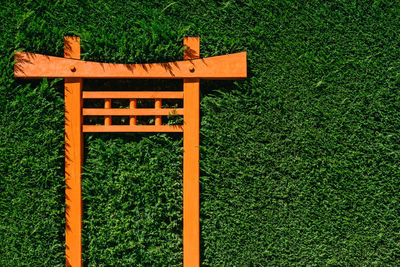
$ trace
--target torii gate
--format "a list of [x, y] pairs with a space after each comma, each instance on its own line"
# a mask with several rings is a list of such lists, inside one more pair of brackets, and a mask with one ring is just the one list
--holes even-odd
[[[246, 52], [200, 59], [200, 37], [185, 37], [183, 42], [186, 47], [184, 54], [184, 61], [165, 63], [139, 64], [117, 64], [92, 62], [80, 60], [80, 37], [64, 37], [64, 58], [43, 55], [24, 52], [15, 52], [14, 76], [20, 78], [54, 78], [61, 77], [65, 79], [65, 163], [66, 231], [65, 240], [66, 266], [82, 266], [82, 259], [81, 230], [82, 226], [81, 171], [83, 160], [83, 133], [88, 132], [183, 132], [183, 266], [188, 267], [200, 266], [199, 193], [199, 85], [200, 79], [239, 79], [247, 77], [247, 71]], [[111, 91], [99, 91], [95, 92], [82, 90], [83, 78], [91, 79], [108, 78], [147, 79], [183, 79], [183, 91], [163, 92], [152, 91], [148, 92], [128, 91], [121, 92]], [[172, 113], [176, 115], [183, 115], [184, 120], [183, 125], [162, 125], [161, 117]], [[104, 109], [82, 108], [83, 99], [105, 99]], [[83, 125], [83, 116], [96, 115], [105, 116], [104, 125]], [[183, 108], [173, 109], [162, 108], [162, 99], [183, 99]], [[155, 109], [136, 109], [136, 99], [155, 99]], [[117, 109], [111, 108], [111, 99], [130, 99], [130, 109]], [[136, 116], [155, 115], [155, 125], [136, 125]], [[129, 125], [112, 125], [111, 116], [130, 116]]]

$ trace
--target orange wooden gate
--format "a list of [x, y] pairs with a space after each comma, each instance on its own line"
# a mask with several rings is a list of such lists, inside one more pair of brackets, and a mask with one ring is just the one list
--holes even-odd
[[[238, 79], [247, 77], [246, 52], [200, 59], [200, 37], [184, 37], [184, 44], [187, 48], [184, 52], [184, 61], [165, 63], [141, 64], [117, 64], [92, 62], [80, 60], [80, 37], [65, 37], [64, 58], [43, 55], [16, 51], [15, 56], [14, 76], [23, 78], [61, 77], [65, 79], [65, 162], [66, 234], [65, 238], [66, 246], [66, 266], [82, 266], [82, 258], [81, 232], [82, 224], [81, 173], [83, 160], [83, 133], [88, 132], [183, 132], [183, 147], [184, 151], [183, 164], [183, 263], [185, 267], [199, 266], [200, 260], [199, 197], [199, 79]], [[183, 79], [183, 91], [164, 92], [110, 91], [82, 91], [83, 78], [106, 78]], [[183, 125], [162, 125], [162, 117], [172, 113], [176, 115], [183, 115]], [[173, 109], [162, 108], [162, 99], [183, 99], [183, 109]], [[89, 108], [83, 108], [82, 99], [104, 99], [104, 108], [99, 109]], [[136, 109], [136, 99], [155, 99], [155, 109]], [[83, 125], [83, 116], [104, 116], [104, 125]], [[129, 99], [130, 104], [129, 109], [115, 109], [111, 107], [111, 99]], [[137, 125], [135, 117], [144, 115], [155, 116], [155, 125]], [[130, 116], [129, 125], [113, 125], [111, 121], [112, 116], [122, 116]]]

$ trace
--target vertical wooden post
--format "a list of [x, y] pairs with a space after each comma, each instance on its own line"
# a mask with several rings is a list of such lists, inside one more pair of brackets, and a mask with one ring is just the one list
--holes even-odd
[[[160, 109], [162, 108], [162, 100], [160, 99], [155, 99], [155, 109], [159, 110]], [[162, 117], [160, 116], [155, 116], [155, 125], [157, 126], [161, 126], [162, 122]]]
[[[136, 109], [137, 102], [136, 99], [130, 99], [130, 109], [132, 110]], [[130, 116], [130, 121], [129, 125], [136, 125], [136, 116]]]
[[[199, 130], [200, 126], [199, 93], [199, 78], [186, 78], [183, 85], [184, 95], [184, 122], [183, 145], [184, 152], [183, 165], [183, 263], [184, 267], [196, 267], [200, 265], [200, 245], [199, 202]], [[184, 44], [187, 48], [184, 53], [184, 59], [187, 60], [199, 58], [200, 50], [200, 38], [196, 37], [185, 37]], [[194, 72], [196, 66], [191, 66], [189, 71]]]
[[[82, 122], [81, 110], [82, 106], [82, 100], [81, 96], [82, 86], [82, 79], [78, 78], [65, 78], [65, 179], [66, 187], [65, 191], [66, 199], [66, 233], [65, 237], [66, 249], [66, 266], [82, 266], [82, 259], [81, 232], [82, 224], [81, 220], [82, 214], [81, 185], [81, 170], [83, 155], [83, 136], [81, 128]], [[66, 37], [64, 40], [64, 58], [80, 59], [80, 38], [76, 37]], [[69, 68], [71, 72], [76, 72], [76, 67], [72, 65]]]
[[[105, 101], [104, 108], [107, 109], [111, 109], [111, 99], [105, 99]], [[104, 125], [109, 126], [111, 125], [111, 116], [105, 116]]]

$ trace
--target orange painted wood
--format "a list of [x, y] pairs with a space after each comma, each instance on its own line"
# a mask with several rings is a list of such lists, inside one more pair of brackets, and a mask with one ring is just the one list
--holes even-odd
[[[83, 137], [81, 129], [82, 119], [81, 112], [82, 102], [81, 98], [82, 84], [82, 79], [78, 78], [66, 78], [65, 81], [65, 179], [66, 187], [65, 191], [66, 211], [66, 233], [65, 238], [66, 266], [82, 266], [81, 252], [82, 253], [81, 237], [82, 221], [81, 223], [82, 211], [81, 186], [81, 168], [83, 160]], [[80, 39], [76, 37], [65, 37], [64, 57], [80, 59]]]
[[[200, 235], [199, 212], [199, 129], [200, 125], [199, 94], [199, 78], [189, 79], [185, 78], [183, 86], [184, 94], [184, 121], [183, 144], [184, 155], [183, 162], [183, 263], [184, 267], [198, 267], [200, 264]], [[184, 38], [184, 44], [187, 48], [184, 53], [184, 59], [193, 62], [197, 60], [191, 60], [199, 58], [200, 48], [200, 38], [194, 37]]]
[[[81, 228], [82, 230], [81, 169], [83, 158], [83, 132], [183, 132], [184, 137], [183, 184], [183, 261], [184, 267], [198, 267], [200, 263], [199, 187], [199, 129], [200, 125], [199, 94], [199, 79], [238, 79], [247, 77], [247, 71], [246, 52], [200, 59], [200, 39], [196, 37], [184, 38], [184, 44], [187, 48], [184, 52], [184, 61], [165, 63], [141, 64], [118, 64], [91, 62], [80, 60], [80, 39], [76, 37], [65, 37], [64, 58], [55, 57], [23, 52], [15, 52], [14, 76], [23, 78], [60, 77], [65, 77], [65, 147], [66, 207], [66, 266], [82, 266]], [[82, 78], [135, 78], [158, 79], [183, 79], [183, 92], [96, 92], [90, 91], [82, 92]], [[82, 98], [89, 99], [105, 99], [105, 109], [82, 109]], [[161, 117], [172, 113], [174, 115], [184, 115], [184, 125], [162, 125]], [[105, 116], [105, 125], [82, 125], [83, 115], [100, 115]], [[162, 99], [183, 99], [184, 109], [162, 109]], [[130, 99], [130, 109], [111, 109], [111, 99]], [[136, 109], [136, 99], [155, 99], [155, 109]], [[136, 125], [136, 115], [155, 115], [155, 125]], [[124, 115], [130, 116], [130, 125], [111, 125], [111, 116]]]
[[[133, 111], [136, 109], [136, 105], [137, 103], [136, 99], [130, 99], [130, 107], [131, 111], [135, 112]], [[136, 125], [136, 116], [130, 116], [130, 125]]]
[[[206, 58], [166, 63], [136, 64], [121, 64], [103, 63], [61, 58], [24, 52], [15, 52], [16, 63], [14, 67], [14, 73], [15, 77], [28, 78], [39, 78], [43, 77], [54, 78], [58, 77], [71, 78], [131, 78], [154, 79], [174, 79], [191, 78], [214, 79], [230, 79], [245, 78], [247, 75], [246, 52]], [[188, 54], [188, 50], [184, 53]]]
[[159, 92], [155, 91], [121, 91], [123, 92], [117, 91], [83, 91], [82, 97], [85, 99], [103, 99], [107, 98], [116, 99], [153, 99], [157, 98], [164, 99], [183, 99], [183, 92], [171, 92], [163, 91]]
[[[155, 110], [156, 112], [160, 112], [162, 105], [162, 100], [160, 99], [155, 99]], [[160, 126], [162, 123], [162, 117], [160, 115], [156, 115], [158, 116], [155, 116], [155, 124], [156, 126]]]
[[182, 132], [183, 130], [182, 126], [180, 125], [163, 125], [159, 126], [153, 125], [113, 125], [109, 126], [101, 125], [83, 125], [83, 132]]
[[[111, 99], [107, 99], [109, 98], [105, 99], [105, 103], [103, 111], [104, 110], [112, 109], [111, 108]], [[105, 116], [104, 124], [107, 126], [111, 125], [111, 116]]]
[[135, 109], [131, 109], [115, 108], [111, 109], [91, 108], [84, 108], [82, 112], [84, 116], [131, 116], [157, 116], [178, 115], [182, 115], [184, 114], [183, 109], [172, 109], [168, 108], [158, 109], [139, 108]]

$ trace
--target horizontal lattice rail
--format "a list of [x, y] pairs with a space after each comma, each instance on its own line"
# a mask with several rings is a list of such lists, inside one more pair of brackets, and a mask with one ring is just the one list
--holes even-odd
[[114, 125], [110, 126], [100, 125], [83, 125], [83, 132], [183, 132], [183, 127], [180, 125], [162, 125], [158, 126], [154, 125]]
[[158, 99], [156, 98], [163, 99], [183, 99], [183, 92], [175, 91], [177, 92], [171, 91], [141, 91], [143, 92], [135, 91], [83, 91], [82, 96], [83, 99], [105, 99], [109, 98], [114, 99]]
[[[104, 125], [82, 125], [82, 132], [182, 132], [183, 128], [182, 125], [162, 125], [162, 116], [174, 115], [183, 116], [184, 112], [183, 108], [162, 108], [162, 99], [183, 99], [183, 92], [156, 92], [148, 91], [144, 92], [120, 91], [116, 92], [92, 91], [82, 91], [82, 99], [104, 99], [104, 108], [82, 108], [82, 116], [104, 116]], [[111, 108], [111, 99], [129, 99], [129, 108]], [[154, 99], [155, 103], [154, 108], [137, 108], [137, 99]], [[155, 116], [154, 125], [137, 125], [137, 116]], [[129, 116], [129, 125], [112, 125], [112, 116]]]
[[114, 108], [110, 109], [88, 108], [84, 108], [83, 111], [83, 115], [86, 116], [127, 116], [131, 115], [140, 116], [156, 116], [179, 115], [183, 115], [183, 109], [180, 108], [176, 109], [167, 108], [159, 109], [144, 108], [136, 109], [132, 109]]

